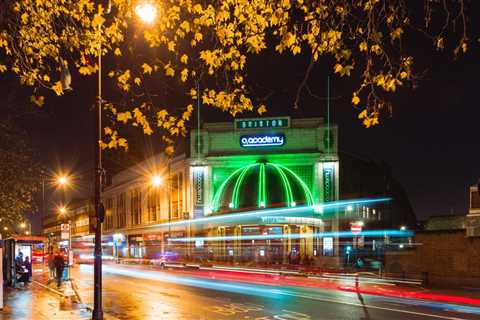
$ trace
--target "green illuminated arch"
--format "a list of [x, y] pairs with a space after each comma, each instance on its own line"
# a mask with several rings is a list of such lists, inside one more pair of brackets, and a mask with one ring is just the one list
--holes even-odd
[[[295, 183], [297, 192], [301, 192], [300, 198], [304, 199], [307, 205], [314, 205], [313, 196], [305, 182], [295, 173], [290, 169], [284, 166], [277, 164], [263, 162], [259, 162], [242, 167], [233, 171], [221, 185], [215, 193], [212, 202], [212, 211], [218, 211], [222, 206], [222, 201], [225, 196], [227, 190], [232, 190], [228, 207], [232, 210], [240, 208], [240, 196], [248, 176], [258, 173], [258, 177], [255, 183], [257, 184], [256, 205], [259, 208], [264, 208], [269, 206], [267, 204], [272, 202], [267, 193], [267, 181], [266, 168], [272, 168], [269, 172], [274, 173], [279, 177], [284, 199], [283, 203], [288, 207], [292, 207], [296, 205], [293, 190], [292, 183]], [[233, 183], [233, 189], [228, 188]]]
[[286, 167], [279, 165], [278, 164], [279, 167], [288, 172], [299, 182], [302, 187], [307, 199], [309, 207], [310, 206], [314, 204], [314, 202], [313, 197], [308, 187], [302, 179], [290, 169]]

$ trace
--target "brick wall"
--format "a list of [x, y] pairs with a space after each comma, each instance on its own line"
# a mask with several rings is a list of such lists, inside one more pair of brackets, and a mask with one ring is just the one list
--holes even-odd
[[407, 276], [414, 276], [418, 277], [427, 276], [429, 285], [443, 287], [480, 287], [480, 237], [473, 237], [467, 238], [464, 231], [424, 231], [416, 234], [414, 241], [417, 245], [415, 249], [398, 252], [390, 252], [385, 255], [385, 272], [395, 274], [404, 274]]

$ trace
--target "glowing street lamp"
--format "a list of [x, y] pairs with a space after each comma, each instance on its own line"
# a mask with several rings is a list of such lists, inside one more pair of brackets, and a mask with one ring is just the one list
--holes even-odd
[[161, 177], [157, 175], [153, 175], [151, 178], [151, 185], [154, 187], [159, 187], [162, 183], [162, 179]]
[[64, 175], [59, 176], [56, 180], [56, 182], [58, 185], [63, 187], [68, 185], [70, 181], [69, 182], [69, 177]]
[[135, 9], [135, 12], [138, 17], [144, 22], [150, 24], [155, 20], [157, 14], [157, 10], [155, 6], [150, 3], [141, 3], [143, 4], [138, 4]]
[[64, 214], [67, 212], [67, 208], [65, 206], [61, 206], [60, 208], [59, 206], [58, 212], [63, 215]]
[[6, 226], [3, 228], [6, 232], [8, 229], [8, 227]]
[[23, 221], [20, 225], [21, 228], [24, 229], [26, 228], [26, 223], [24, 222]]

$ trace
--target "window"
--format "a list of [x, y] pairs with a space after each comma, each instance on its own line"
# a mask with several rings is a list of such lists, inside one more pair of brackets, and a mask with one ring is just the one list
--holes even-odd
[[105, 230], [109, 230], [113, 229], [113, 198], [107, 198], [105, 202], [105, 213], [104, 228]]
[[478, 192], [476, 191], [472, 191], [471, 194], [471, 209], [480, 209], [480, 196]]
[[141, 213], [142, 215], [141, 208], [141, 192], [139, 188], [137, 188], [130, 191], [131, 195], [131, 224], [133, 225], [137, 225], [141, 224]]
[[126, 195], [124, 191], [117, 196], [116, 217], [117, 228], [124, 228], [126, 225]]
[[182, 218], [181, 213], [182, 215], [183, 209], [183, 174], [184, 173], [180, 172], [173, 175], [171, 181], [171, 207], [172, 219]]
[[155, 222], [159, 218], [160, 210], [160, 193], [158, 189], [159, 188], [153, 188], [149, 190], [149, 191], [147, 199], [147, 205], [148, 221], [151, 222]]

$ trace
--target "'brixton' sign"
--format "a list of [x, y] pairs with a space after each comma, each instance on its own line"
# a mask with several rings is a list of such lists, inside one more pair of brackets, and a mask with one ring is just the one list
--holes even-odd
[[281, 146], [285, 144], [285, 138], [284, 134], [259, 134], [257, 135], [244, 135], [240, 137], [240, 143], [241, 147], [260, 147]]
[[235, 119], [235, 129], [261, 129], [284, 128], [288, 128], [290, 124], [290, 117], [280, 117], [278, 118], [268, 118], [246, 119]]

